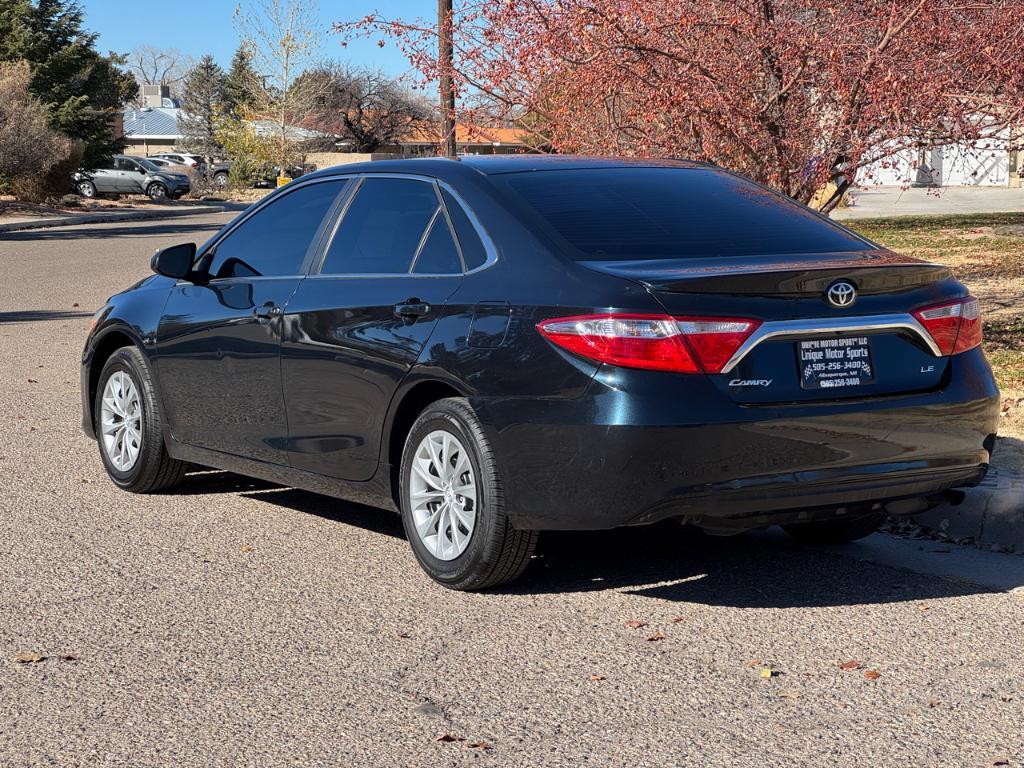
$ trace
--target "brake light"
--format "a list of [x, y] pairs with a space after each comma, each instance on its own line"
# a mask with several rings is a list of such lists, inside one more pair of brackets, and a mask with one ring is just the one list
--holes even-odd
[[918, 310], [913, 313], [929, 333], [944, 356], [964, 352], [980, 345], [982, 341], [982, 322], [980, 316], [980, 305], [976, 297], [968, 296], [967, 298], [928, 307]]
[[537, 329], [545, 338], [562, 348], [592, 360], [624, 367], [691, 373], [718, 373], [741, 345], [761, 323], [755, 320], [726, 318], [692, 317], [675, 317], [664, 315], [603, 314], [555, 318], [538, 323]]

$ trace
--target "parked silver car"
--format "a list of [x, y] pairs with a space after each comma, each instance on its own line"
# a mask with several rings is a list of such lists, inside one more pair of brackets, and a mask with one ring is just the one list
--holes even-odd
[[93, 198], [100, 194], [144, 194], [155, 200], [168, 198], [177, 199], [191, 190], [191, 183], [187, 175], [180, 173], [173, 173], [152, 163], [149, 159], [115, 155], [108, 167], [92, 170], [81, 170], [73, 174], [74, 185], [77, 192], [84, 197]]

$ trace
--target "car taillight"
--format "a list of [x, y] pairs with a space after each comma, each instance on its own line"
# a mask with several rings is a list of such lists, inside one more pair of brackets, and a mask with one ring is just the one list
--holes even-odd
[[980, 316], [980, 305], [976, 298], [969, 296], [967, 298], [928, 307], [918, 310], [913, 313], [933, 338], [942, 355], [957, 354], [971, 349], [980, 345], [982, 341], [982, 322]]
[[688, 373], [718, 373], [741, 345], [759, 325], [759, 321], [746, 319], [699, 317], [675, 317], [664, 315], [603, 314], [554, 318], [539, 323], [537, 328], [544, 337], [558, 346], [587, 358], [617, 366]]

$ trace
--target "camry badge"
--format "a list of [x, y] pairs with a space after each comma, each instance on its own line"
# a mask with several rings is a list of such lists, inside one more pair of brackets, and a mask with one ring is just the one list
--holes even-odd
[[856, 299], [856, 290], [850, 282], [842, 280], [835, 282], [829, 286], [826, 292], [826, 296], [829, 303], [833, 306], [839, 308], [845, 308], [851, 306]]

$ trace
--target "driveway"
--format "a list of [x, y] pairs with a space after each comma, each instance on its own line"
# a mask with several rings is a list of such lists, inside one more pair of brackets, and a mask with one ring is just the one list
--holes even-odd
[[89, 316], [108, 294], [144, 276], [155, 247], [209, 237], [227, 216], [0, 234], [0, 600], [0, 766], [25, 766], [629, 766], [983, 766], [1024, 762], [1024, 677], [1020, 674], [1024, 611], [1022, 559], [878, 535], [861, 544], [826, 552], [801, 551], [775, 533], [711, 540], [672, 525], [593, 534], [548, 534], [524, 578], [504, 591], [470, 595], [443, 590], [424, 577], [408, 550], [396, 515], [219, 472], [199, 472], [175, 492], [145, 497], [120, 493], [105, 479], [95, 446], [79, 432], [78, 359]]
[[847, 208], [837, 209], [831, 215], [833, 219], [840, 220], [930, 214], [953, 214], [1024, 211], [1024, 188], [968, 187], [947, 187], [938, 189], [889, 187], [862, 187], [852, 193], [853, 205]]

